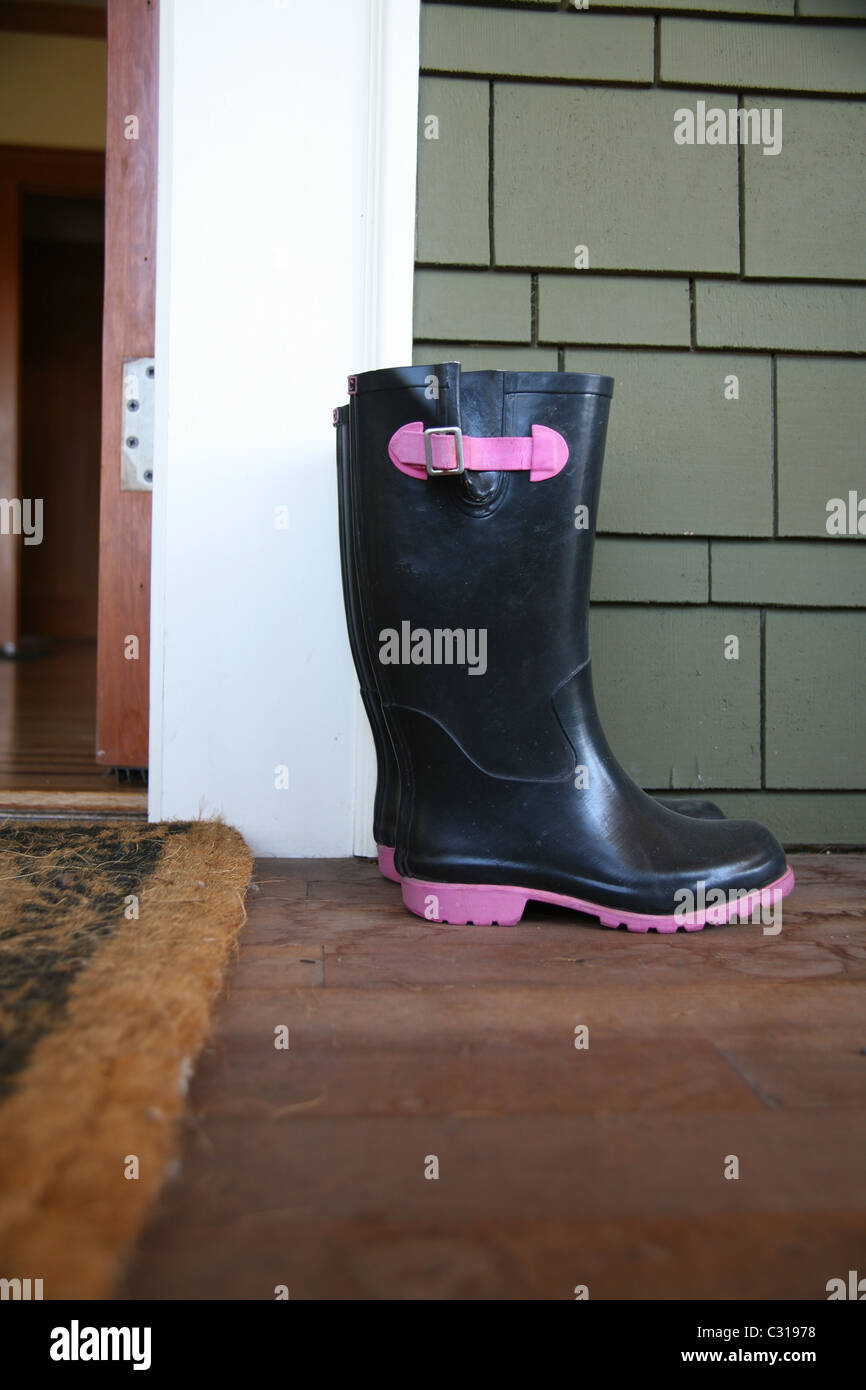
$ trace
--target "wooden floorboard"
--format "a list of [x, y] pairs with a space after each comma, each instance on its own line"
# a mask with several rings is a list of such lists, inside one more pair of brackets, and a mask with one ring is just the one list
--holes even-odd
[[86, 641], [60, 641], [47, 644], [41, 652], [18, 660], [0, 659], [0, 813], [119, 814], [146, 819], [147, 793], [140, 783], [119, 782], [110, 770], [96, 763], [96, 645]]
[[[822, 1299], [828, 1279], [866, 1267], [866, 855], [802, 855], [792, 857], [799, 880], [776, 937], [747, 924], [670, 937], [607, 931], [590, 919], [539, 906], [515, 928], [462, 928], [424, 924], [404, 911], [398, 890], [365, 861], [260, 861], [235, 968], [192, 1085], [179, 1174], [168, 1186], [118, 1292], [128, 1298], [273, 1298], [276, 1285], [288, 1285], [292, 1299], [571, 1299], [575, 1284], [589, 1284], [591, 1298]], [[588, 1049], [573, 1046], [578, 1025], [589, 1027]], [[289, 1028], [289, 1050], [273, 1046], [278, 1027]], [[423, 1176], [431, 1154], [439, 1159], [438, 1181]], [[723, 1176], [731, 1155], [739, 1160], [739, 1179]]]
[[39, 788], [24, 791], [0, 789], [0, 814], [14, 812], [23, 815], [33, 812], [51, 813], [62, 817], [71, 812], [96, 815], [104, 813], [126, 813], [138, 817], [147, 815], [147, 792], [140, 789], [119, 790], [115, 787], [102, 790], [58, 790], [51, 788]]

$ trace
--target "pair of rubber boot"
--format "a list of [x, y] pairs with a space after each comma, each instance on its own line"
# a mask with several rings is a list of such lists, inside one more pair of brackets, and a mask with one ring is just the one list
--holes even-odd
[[591, 374], [475, 371], [452, 362], [365, 372], [349, 380], [349, 404], [335, 410], [342, 573], [350, 645], [379, 761], [373, 828], [383, 874], [401, 883], [405, 906], [428, 921], [505, 925], [519, 921], [528, 900], [549, 902], [594, 915], [605, 925], [666, 932], [749, 918], [774, 906], [794, 885], [782, 848], [766, 827], [727, 818], [712, 803], [691, 799], [662, 804], [641, 790], [617, 763], [603, 734], [593, 695], [588, 632], [591, 565], [612, 379]]

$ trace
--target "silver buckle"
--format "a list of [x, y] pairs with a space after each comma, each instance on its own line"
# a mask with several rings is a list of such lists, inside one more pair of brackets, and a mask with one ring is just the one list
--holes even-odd
[[[461, 428], [456, 426], [426, 428], [424, 434], [425, 456], [427, 477], [454, 475], [465, 473], [462, 433]], [[432, 444], [431, 435], [452, 435], [455, 439], [455, 444], [457, 464], [456, 468], [436, 469], [433, 465]]]

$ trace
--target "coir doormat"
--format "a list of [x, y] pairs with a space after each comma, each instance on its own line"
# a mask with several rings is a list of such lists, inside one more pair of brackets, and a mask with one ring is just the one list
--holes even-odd
[[172, 1161], [175, 1122], [244, 913], [243, 897], [251, 875], [251, 856], [239, 833], [213, 822], [120, 825], [0, 822], [0, 1278], [4, 1297], [97, 1298], [108, 1295], [124, 1254], [130, 1249]]

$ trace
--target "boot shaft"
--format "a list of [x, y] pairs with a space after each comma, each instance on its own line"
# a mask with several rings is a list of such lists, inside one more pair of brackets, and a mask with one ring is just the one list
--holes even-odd
[[[550, 699], [588, 660], [588, 610], [594, 533], [612, 381], [602, 376], [558, 373], [461, 372], [458, 363], [366, 373], [356, 378], [349, 409], [350, 446], [359, 463], [352, 484], [352, 520], [356, 537], [360, 617], [383, 703], [419, 709], [442, 724], [478, 764], [494, 774], [554, 778], [566, 775], [573, 760]], [[396, 432], [412, 422], [428, 428], [457, 427], [469, 438], [530, 438], [533, 425], [555, 430], [567, 444], [568, 460], [556, 475], [532, 482], [529, 471], [466, 472], [455, 476], [415, 477], [398, 470], [388, 453]]]

